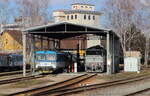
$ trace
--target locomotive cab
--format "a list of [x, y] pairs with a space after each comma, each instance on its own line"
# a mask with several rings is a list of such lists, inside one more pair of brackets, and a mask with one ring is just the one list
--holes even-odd
[[88, 72], [104, 72], [106, 69], [106, 50], [102, 47], [98, 45], [96, 46], [91, 47], [86, 50], [85, 63], [85, 70]]
[[70, 61], [69, 56], [67, 53], [60, 52], [54, 51], [37, 51], [36, 54], [36, 62], [35, 60], [36, 66], [36, 70], [43, 73], [47, 73], [56, 71], [60, 70], [58, 71], [62, 70], [63, 72], [63, 69], [67, 68], [67, 65], [68, 67]]

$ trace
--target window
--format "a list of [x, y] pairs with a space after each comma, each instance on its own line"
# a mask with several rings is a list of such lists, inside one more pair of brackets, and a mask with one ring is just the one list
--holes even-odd
[[95, 20], [95, 16], [93, 16], [93, 20]]
[[79, 7], [77, 6], [72, 7], [75, 9], [76, 9]]
[[64, 61], [63, 62], [67, 60], [65, 55], [61, 54], [58, 54], [57, 57], [58, 62]]
[[86, 19], [86, 15], [84, 15], [84, 19]]
[[88, 8], [92, 9], [92, 7], [90, 7]]
[[56, 55], [51, 54], [47, 54], [46, 56], [46, 60], [56, 60]]
[[67, 17], [67, 20], [69, 20], [69, 14]]
[[83, 8], [83, 6], [80, 7]]
[[89, 21], [91, 18], [90, 14], [88, 17]]
[[36, 57], [37, 60], [45, 60], [45, 54], [37, 54]]
[[77, 15], [75, 15], [75, 19], [77, 19]]
[[73, 15], [71, 15], [71, 19], [73, 19]]
[[89, 8], [87, 6], [84, 7]]

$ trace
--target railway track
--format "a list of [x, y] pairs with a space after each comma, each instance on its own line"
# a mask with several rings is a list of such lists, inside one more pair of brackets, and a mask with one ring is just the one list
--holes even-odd
[[11, 79], [3, 80], [0, 81], [0, 85], [12, 83], [18, 82], [24, 80], [28, 80], [40, 78], [45, 77], [41, 75], [36, 75], [38, 76], [31, 76], [23, 77], [15, 78]]
[[85, 74], [83, 75], [77, 76], [73, 78], [60, 82], [54, 84], [39, 88], [37, 88], [30, 90], [25, 91], [12, 94], [8, 95], [11, 96], [18, 96], [23, 95], [27, 96], [25, 95], [29, 96], [31, 95], [34, 96], [39, 96], [48, 94], [52, 92], [56, 92], [57, 90], [61, 90], [71, 87], [69, 86], [73, 86], [80, 83], [81, 82], [85, 81], [97, 75], [98, 74], [91, 74], [93, 75]]
[[[7, 76], [11, 75], [22, 74], [24, 72], [22, 71], [15, 71], [13, 72], [4, 72], [0, 73], [0, 76]], [[31, 72], [29, 70], [26, 72]]]
[[[97, 89], [104, 88], [112, 86], [116, 86], [117, 84], [117, 86], [122, 84], [131, 83], [133, 82], [142, 80], [150, 78], [150, 76], [146, 76], [149, 74], [145, 74], [147, 75], [143, 75], [130, 78], [118, 80], [113, 81], [109, 82], [102, 83], [98, 84], [86, 85], [79, 87], [69, 88], [58, 90], [53, 91], [45, 93], [46, 94], [40, 94], [36, 96], [46, 96], [44, 95], [49, 96], [62, 96], [66, 95], [64, 96], [68, 95], [77, 94], [78, 93], [87, 91]], [[133, 95], [128, 95], [131, 96]]]
[[[150, 91], [150, 88], [147, 88], [145, 89], [131, 93], [130, 93], [124, 96], [132, 96], [140, 95], [144, 96], [142, 95], [145, 91], [146, 92]], [[145, 93], [145, 95], [146, 95], [146, 94]], [[150, 94], [149, 93], [149, 95], [150, 95]], [[148, 96], [148, 95], [147, 94], [147, 96]]]

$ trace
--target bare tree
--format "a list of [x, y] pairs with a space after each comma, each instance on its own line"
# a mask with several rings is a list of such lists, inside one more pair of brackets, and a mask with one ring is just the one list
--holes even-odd
[[4, 24], [8, 23], [8, 17], [10, 10], [8, 6], [8, 4], [9, 0], [0, 0], [0, 24]]
[[145, 45], [146, 41], [145, 35], [141, 32], [141, 30], [137, 28], [138, 27], [133, 24], [130, 29], [128, 33], [131, 33], [126, 35], [128, 36], [129, 35], [136, 32], [136, 35], [135, 33], [134, 38], [133, 36], [131, 40], [127, 42], [127, 46], [130, 46], [130, 50], [133, 50], [140, 51], [142, 54], [143, 57], [145, 53], [145, 47], [146, 49]]
[[145, 35], [146, 39], [145, 46], [145, 64], [147, 68], [148, 64], [148, 61], [149, 57], [148, 59], [150, 52], [150, 1], [148, 0], [139, 0], [141, 1], [140, 4], [140, 8], [139, 6], [140, 12], [140, 14], [142, 14], [141, 18], [142, 16], [142, 21], [141, 21], [139, 26], [142, 30]]
[[48, 23], [48, 16], [49, 14], [47, 10], [48, 10], [50, 2], [50, 0], [17, 0], [17, 4], [21, 5], [20, 6], [20, 10], [19, 11], [21, 12], [19, 12], [23, 22], [24, 22], [25, 27], [26, 25], [31, 27], [32, 26], [33, 26], [46, 23], [47, 21]]
[[[104, 8], [104, 12], [103, 12], [106, 17], [107, 23], [106, 21], [106, 26], [112, 29], [120, 36], [121, 44], [122, 48], [124, 52], [128, 50], [139, 50], [143, 53], [145, 50], [145, 61], [149, 60], [147, 59], [148, 55], [146, 55], [150, 52], [147, 50], [150, 50], [148, 47], [149, 47], [148, 43], [144, 43], [147, 41], [148, 42], [149, 39], [145, 39], [145, 37], [146, 36], [148, 36], [149, 38], [150, 30], [150, 6], [149, 8], [150, 2], [145, 2], [147, 0], [144, 0], [144, 3], [138, 2], [143, 0], [106, 0], [106, 7]], [[140, 32], [134, 29], [138, 29], [136, 28], [140, 29], [140, 31], [144, 33], [142, 34], [140, 34], [138, 33]], [[137, 47], [136, 48], [134, 47], [133, 49], [133, 45]], [[141, 41], [141, 42], [139, 41], [140, 39]], [[144, 36], [145, 35], [142, 35], [144, 34], [146, 35]]]
[[136, 11], [136, 7], [135, 7], [137, 0], [106, 0], [106, 7], [104, 8], [104, 12], [103, 12], [106, 17], [107, 21], [106, 26], [114, 30], [120, 37], [121, 42], [121, 46], [124, 52], [127, 50], [130, 50], [130, 44], [127, 44], [127, 42], [130, 42], [134, 37], [137, 33], [136, 31], [132, 31], [131, 28], [132, 30], [132, 25], [136, 23], [137, 23], [138, 19], [139, 19], [137, 15], [135, 9]]

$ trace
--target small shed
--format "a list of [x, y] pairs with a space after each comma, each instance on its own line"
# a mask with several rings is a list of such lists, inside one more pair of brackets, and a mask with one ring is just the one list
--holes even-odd
[[138, 51], [129, 51], [125, 52], [124, 56], [125, 54], [124, 59], [124, 71], [127, 72], [136, 72], [140, 71], [141, 57], [141, 53]]

